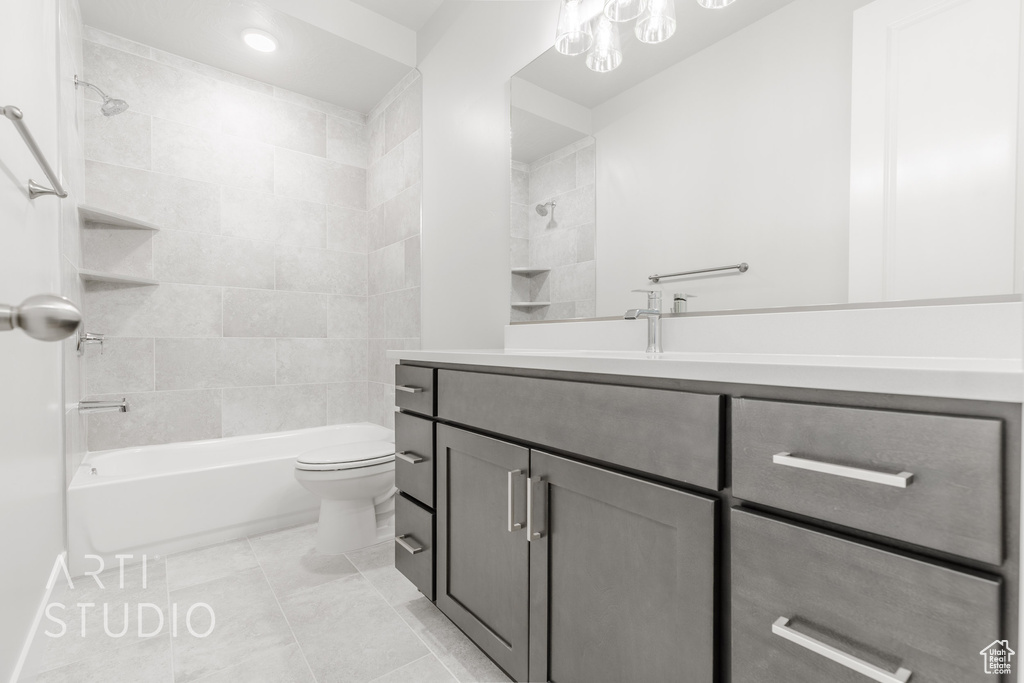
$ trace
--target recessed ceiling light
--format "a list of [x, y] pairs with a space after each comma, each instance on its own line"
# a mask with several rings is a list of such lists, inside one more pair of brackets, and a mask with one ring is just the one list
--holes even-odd
[[252, 49], [262, 52], [274, 52], [277, 48], [277, 41], [271, 34], [258, 29], [250, 28], [242, 31], [242, 37], [245, 43]]

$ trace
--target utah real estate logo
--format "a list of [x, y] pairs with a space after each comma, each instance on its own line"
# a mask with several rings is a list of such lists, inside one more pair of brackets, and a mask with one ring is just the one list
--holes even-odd
[[1007, 640], [995, 640], [979, 653], [984, 657], [984, 673], [996, 675], [1012, 673], [1011, 657], [1016, 653], [1010, 648]]

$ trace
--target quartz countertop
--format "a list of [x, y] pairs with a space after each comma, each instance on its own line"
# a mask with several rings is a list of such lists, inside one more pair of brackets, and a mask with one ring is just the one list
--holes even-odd
[[1014, 358], [957, 358], [927, 357], [679, 352], [654, 353], [614, 351], [504, 349], [478, 350], [388, 351], [388, 359], [415, 362], [452, 364], [691, 380], [751, 384], [1007, 402], [1021, 402], [1024, 391], [1021, 360]]

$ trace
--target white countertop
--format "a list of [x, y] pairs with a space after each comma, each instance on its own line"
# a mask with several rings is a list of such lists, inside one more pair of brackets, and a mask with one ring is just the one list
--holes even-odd
[[886, 356], [758, 354], [745, 353], [671, 352], [659, 354], [613, 351], [492, 349], [488, 350], [388, 351], [388, 358], [396, 360], [574, 372], [779, 386], [1009, 402], [1021, 402], [1024, 389], [1021, 360], [1016, 358], [937, 358]]

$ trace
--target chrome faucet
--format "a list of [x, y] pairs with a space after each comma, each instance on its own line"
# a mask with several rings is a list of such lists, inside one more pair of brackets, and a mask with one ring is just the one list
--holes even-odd
[[78, 407], [79, 412], [84, 413], [115, 412], [125, 413], [129, 412], [129, 406], [125, 397], [118, 401], [83, 400], [79, 402]]
[[639, 318], [646, 318], [648, 323], [648, 340], [647, 353], [662, 353], [661, 319], [662, 315], [661, 306], [662, 294], [661, 290], [647, 289], [632, 290], [648, 294], [647, 309], [629, 309], [623, 317], [627, 320], [635, 320]]

